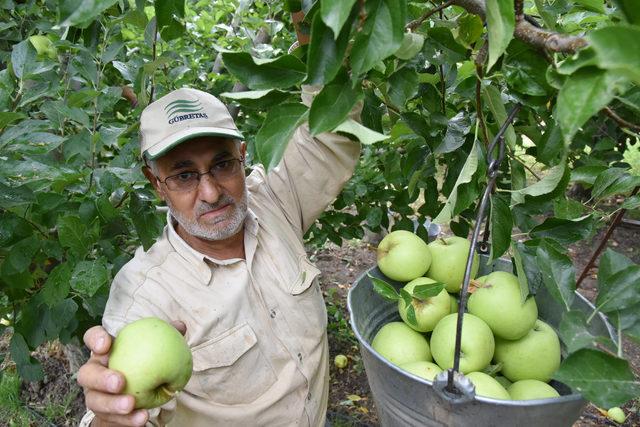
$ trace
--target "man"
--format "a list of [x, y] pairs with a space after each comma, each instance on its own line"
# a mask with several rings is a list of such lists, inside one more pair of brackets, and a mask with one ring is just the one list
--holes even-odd
[[[359, 144], [341, 136], [327, 133], [311, 137], [306, 124], [297, 129], [279, 165], [268, 173], [259, 165], [245, 178], [244, 161], [246, 146], [225, 106], [214, 96], [192, 89], [178, 89], [146, 107], [141, 118], [141, 151], [148, 166], [143, 171], [169, 209], [163, 236], [146, 252], [138, 248], [134, 258], [119, 271], [112, 285], [101, 327], [93, 327], [84, 336], [93, 356], [79, 371], [78, 382], [84, 388], [88, 412], [81, 425], [119, 425], [170, 424], [180, 426], [324, 425], [328, 392], [328, 351], [325, 308], [318, 282], [319, 270], [308, 261], [303, 244], [303, 234], [334, 199], [353, 172], [359, 155]], [[133, 411], [133, 397], [119, 394], [124, 387], [123, 375], [105, 368], [112, 339], [126, 323], [153, 315], [175, 323], [192, 349], [194, 367], [192, 378], [182, 393], [160, 409]], [[310, 93], [304, 93], [303, 102], [310, 105]]]

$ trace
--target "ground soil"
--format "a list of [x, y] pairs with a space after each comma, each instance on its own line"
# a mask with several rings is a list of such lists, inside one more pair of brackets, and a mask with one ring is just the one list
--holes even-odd
[[[348, 312], [346, 308], [346, 298], [349, 288], [363, 271], [375, 265], [375, 247], [366, 243], [345, 242], [341, 247], [330, 244], [320, 250], [310, 252], [310, 257], [322, 271], [321, 282], [330, 317], [329, 341], [331, 361], [337, 354], [344, 354], [348, 359], [347, 367], [339, 370], [332, 362], [330, 372], [329, 418], [334, 426], [377, 426], [378, 422], [375, 405], [370, 392], [356, 340], [348, 326]], [[46, 377], [43, 381], [22, 386], [21, 397], [33, 414], [42, 411], [47, 401], [65, 404], [66, 409], [54, 421], [53, 425], [65, 426], [76, 425], [84, 412], [83, 394], [76, 384], [65, 353], [60, 344], [49, 344], [38, 349], [34, 356], [43, 362]], [[620, 226], [609, 241], [608, 246], [640, 263], [640, 229]], [[577, 275], [581, 272], [604, 233], [604, 229], [591, 240], [569, 248], [576, 267]], [[604, 417], [593, 405], [589, 405], [573, 427], [616, 425]], [[625, 339], [625, 353], [636, 375], [640, 377], [640, 348]], [[636, 399], [623, 407], [628, 417], [625, 426], [640, 426], [640, 401]], [[578, 290], [592, 301], [597, 294], [597, 283], [594, 269]], [[8, 341], [6, 335], [0, 342], [0, 354], [6, 351]], [[51, 425], [41, 418], [32, 425]], [[0, 419], [0, 426], [9, 425]]]

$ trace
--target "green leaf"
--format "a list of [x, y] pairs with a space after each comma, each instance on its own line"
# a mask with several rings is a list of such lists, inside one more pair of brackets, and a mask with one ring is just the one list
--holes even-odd
[[258, 159], [265, 167], [268, 171], [275, 167], [280, 161], [287, 145], [296, 129], [307, 118], [307, 109], [303, 104], [296, 103], [294, 104], [285, 104], [274, 107], [269, 111], [265, 120], [255, 137], [255, 147]]
[[547, 165], [552, 166], [556, 165], [565, 158], [568, 147], [564, 142], [560, 127], [554, 122], [550, 122], [543, 135], [536, 143], [536, 156], [537, 160]]
[[536, 197], [552, 193], [560, 184], [565, 176], [565, 171], [566, 167], [564, 163], [558, 165], [551, 168], [545, 176], [539, 181], [525, 188], [512, 192], [512, 204], [516, 205], [524, 202], [526, 196]]
[[568, 385], [582, 395], [588, 400], [601, 407], [608, 408], [620, 405], [640, 395], [640, 383], [635, 378], [626, 361], [593, 349], [581, 349], [567, 357], [553, 376], [553, 378]]
[[424, 44], [425, 39], [423, 35], [414, 33], [405, 33], [402, 43], [398, 49], [394, 54], [397, 58], [404, 60], [409, 60], [413, 58], [421, 51]]
[[610, 277], [626, 268], [634, 265], [633, 261], [625, 256], [608, 248], [607, 248], [598, 263], [598, 289], [606, 289], [610, 281]]
[[185, 16], [185, 0], [155, 0], [154, 5], [158, 28], [163, 40], [168, 41], [181, 37], [185, 31], [184, 25], [182, 22]]
[[[521, 249], [517, 246], [522, 244], [515, 245], [513, 241], [511, 241], [511, 245], [513, 257], [513, 263], [515, 267], [515, 272], [518, 279], [520, 291], [521, 299], [521, 304], [525, 302], [529, 294], [529, 280], [527, 274], [527, 270], [523, 261], [523, 257], [521, 253]], [[535, 273], [539, 275], [539, 271]]]
[[434, 149], [434, 154], [440, 154], [452, 152], [464, 145], [466, 138], [470, 131], [475, 118], [464, 112], [461, 111], [453, 117], [447, 122], [447, 127], [445, 135], [441, 143]]
[[[484, 101], [489, 107], [494, 117], [496, 123], [500, 125], [505, 122], [508, 116], [499, 91], [495, 86], [483, 86], [482, 91], [482, 97]], [[505, 140], [508, 147], [514, 149], [516, 145], [516, 135], [512, 125], [509, 125], [505, 134]]]
[[570, 244], [587, 238], [591, 236], [597, 224], [597, 220], [591, 215], [587, 215], [576, 219], [547, 218], [543, 223], [533, 228], [529, 233], [532, 238], [547, 238], [555, 240], [562, 244]]
[[555, 298], [558, 302], [564, 305], [567, 311], [570, 311], [575, 294], [576, 283], [575, 278], [575, 271], [570, 258], [543, 239], [539, 244], [536, 255], [537, 260], [537, 264], [541, 271], [543, 281], [550, 295]]
[[423, 53], [426, 59], [435, 65], [449, 65], [452, 63], [462, 62], [467, 60], [467, 49], [456, 42], [450, 29], [437, 26], [427, 31], [427, 42], [423, 47]]
[[1, 266], [2, 275], [13, 275], [25, 272], [29, 269], [33, 259], [41, 247], [41, 241], [35, 236], [33, 235], [21, 240], [11, 247], [11, 249], [5, 256], [4, 261]]
[[70, 249], [73, 254], [79, 259], [82, 259], [91, 248], [93, 240], [89, 234], [86, 226], [78, 216], [60, 216], [57, 224], [58, 232], [58, 238], [62, 246]]
[[353, 88], [350, 80], [343, 80], [342, 82], [330, 84], [324, 87], [314, 99], [311, 106], [309, 114], [309, 125], [312, 136], [320, 133], [332, 130], [344, 121], [352, 109], [364, 96], [360, 84]]
[[35, 359], [31, 357], [31, 353], [23, 336], [15, 332], [11, 338], [10, 348], [11, 359], [15, 362], [20, 377], [27, 381], [40, 381], [44, 376], [44, 372], [40, 363]]
[[412, 295], [407, 292], [404, 288], [400, 288], [400, 295], [405, 304], [406, 308], [406, 312], [408, 324], [417, 325], [417, 321], [414, 308], [412, 303], [413, 299]]
[[583, 348], [596, 348], [597, 344], [608, 345], [612, 345], [611, 340], [606, 337], [599, 337], [592, 335], [587, 327], [587, 314], [579, 310], [571, 310], [563, 314], [562, 319], [558, 328], [558, 335], [566, 347], [569, 354], [573, 353]]
[[620, 168], [608, 168], [598, 175], [594, 182], [592, 192], [592, 197], [597, 200], [604, 199], [613, 195], [627, 193], [633, 190], [636, 186], [640, 185], [640, 177], [636, 176], [630, 175], [626, 169]]
[[478, 168], [478, 163], [479, 153], [481, 149], [477, 140], [476, 140], [470, 154], [467, 158], [450, 194], [444, 206], [433, 221], [435, 224], [442, 224], [449, 223], [452, 219], [458, 196], [458, 189], [464, 184], [471, 182], [473, 176]]
[[388, 95], [391, 102], [401, 110], [406, 110], [406, 105], [407, 101], [416, 96], [418, 92], [418, 75], [414, 68], [408, 67], [404, 67], [389, 76], [388, 81]]
[[364, 74], [372, 68], [380, 61], [391, 55], [401, 46], [404, 36], [404, 27], [406, 19], [406, 0], [371, 0], [366, 3], [366, 21], [361, 31], [356, 35], [350, 57], [353, 73], [357, 76]]
[[640, 208], [640, 196], [636, 195], [628, 198], [624, 201], [620, 207], [623, 209], [631, 210]]
[[438, 282], [429, 284], [419, 285], [414, 287], [412, 293], [413, 298], [420, 300], [425, 301], [430, 298], [434, 297], [440, 294], [445, 287], [443, 283]]
[[374, 131], [364, 126], [352, 119], [348, 119], [333, 130], [333, 132], [339, 132], [351, 135], [358, 139], [362, 144], [367, 145], [373, 144], [373, 143], [385, 140], [389, 138], [389, 136]]
[[546, 73], [548, 66], [547, 61], [532, 48], [525, 43], [514, 39], [508, 47], [506, 56], [503, 63], [502, 70], [504, 72], [506, 81], [509, 86], [520, 93], [533, 96], [545, 96], [553, 90], [546, 81]]
[[44, 303], [49, 307], [53, 307], [58, 304], [66, 298], [69, 292], [72, 273], [71, 267], [69, 263], [63, 263], [55, 267], [49, 274], [40, 294]]
[[585, 35], [589, 43], [589, 48], [595, 52], [595, 65], [602, 69], [614, 71], [623, 75], [632, 80], [637, 84], [640, 84], [640, 28], [636, 27], [620, 25], [614, 25], [590, 31]]
[[117, 2], [117, 0], [64, 0], [59, 3], [60, 17], [60, 22], [54, 29], [62, 27], [81, 26], [85, 27], [105, 10]]
[[0, 212], [0, 248], [7, 247], [12, 245], [20, 240], [29, 236], [33, 233], [33, 229], [29, 222], [9, 211]]
[[608, 169], [606, 166], [590, 165], [592, 166], [584, 166], [578, 167], [571, 171], [571, 181], [586, 184], [593, 185], [599, 174]]
[[306, 83], [314, 85], [323, 85], [333, 80], [340, 70], [346, 50], [349, 38], [349, 28], [347, 28], [334, 40], [332, 30], [324, 24], [319, 14], [316, 14], [313, 21], [311, 32], [311, 42], [308, 50], [307, 69], [307, 76]]
[[513, 223], [511, 211], [507, 202], [504, 197], [496, 194], [491, 194], [491, 201], [490, 227], [491, 243], [491, 252], [489, 257], [492, 261], [503, 255], [509, 247], [511, 243], [511, 234]]
[[400, 296], [393, 286], [381, 279], [375, 277], [369, 274], [368, 276], [372, 282], [374, 291], [384, 298], [393, 301], [397, 301], [400, 297]]
[[108, 285], [109, 279], [109, 274], [107, 268], [107, 261], [105, 257], [102, 257], [96, 260], [78, 262], [73, 271], [70, 282], [71, 288], [83, 296], [87, 297], [91, 297], [102, 287]]
[[129, 213], [139, 238], [144, 250], [148, 250], [153, 244], [160, 233], [162, 225], [160, 218], [157, 214], [155, 208], [151, 202], [144, 200], [134, 192], [130, 192]]
[[640, 25], [640, 8], [637, 7], [637, 0], [614, 0], [619, 9], [626, 18], [629, 23], [637, 25]]
[[463, 14], [458, 20], [458, 38], [465, 46], [470, 47], [479, 40], [483, 33], [484, 29], [484, 25], [482, 20], [479, 16], [472, 14]]
[[11, 56], [11, 62], [14, 75], [19, 79], [23, 79], [28, 75], [36, 60], [37, 53], [31, 44], [28, 40], [24, 40], [21, 42], [13, 45]]
[[0, 112], [0, 130], [12, 122], [26, 118], [27, 117], [23, 114], [18, 112]]
[[251, 89], [258, 90], [265, 89], [285, 89], [302, 82], [305, 77], [306, 67], [298, 58], [292, 55], [284, 55], [274, 59], [266, 60], [255, 58], [245, 52], [232, 53], [226, 52], [222, 54], [225, 66], [237, 79]]
[[579, 70], [567, 78], [558, 95], [556, 118], [559, 123], [564, 135], [565, 141], [570, 141], [583, 124], [592, 116], [609, 104], [615, 95], [619, 91], [618, 87], [621, 81], [620, 77], [614, 73], [591, 67], [586, 67]]
[[233, 92], [224, 92], [220, 94], [220, 96], [234, 101], [247, 108], [260, 109], [260, 110], [269, 108], [282, 103], [289, 97], [290, 93], [277, 90], [268, 90]]
[[605, 13], [604, 6], [604, 0], [575, 0], [575, 2], [581, 5], [587, 10], [598, 13]]
[[352, 10], [356, 0], [321, 0], [321, 17], [326, 26], [332, 30], [335, 39], [337, 40]]
[[514, 5], [511, 0], [486, 0], [486, 13], [489, 48], [489, 57], [487, 70], [490, 70], [507, 48], [513, 37], [513, 33], [515, 28], [515, 18]]
[[606, 313], [627, 308], [632, 306], [640, 302], [640, 265], [631, 265], [599, 281], [599, 290], [596, 302], [597, 307], [603, 312]]

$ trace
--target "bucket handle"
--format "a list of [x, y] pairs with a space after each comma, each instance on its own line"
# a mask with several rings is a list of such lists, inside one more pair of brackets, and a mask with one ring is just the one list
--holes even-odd
[[[463, 320], [463, 315], [465, 311], [474, 253], [475, 253], [481, 226], [485, 216], [488, 201], [496, 182], [499, 172], [500, 165], [505, 155], [505, 145], [504, 134], [521, 108], [521, 104], [517, 102], [513, 107], [499, 131], [487, 149], [487, 172], [488, 182], [479, 205], [467, 260], [464, 278], [460, 294], [460, 299], [457, 319], [453, 369], [447, 370], [445, 374], [447, 378], [446, 384], [442, 388], [436, 387], [437, 380], [434, 384], [434, 389], [447, 400], [451, 400], [453, 395], [462, 396], [463, 401], [466, 394], [467, 384], [460, 380], [460, 376], [470, 383], [459, 371], [461, 346], [461, 335]], [[493, 152], [498, 147], [498, 155], [495, 159]], [[488, 245], [484, 241], [482, 245]], [[461, 399], [453, 399], [458, 401]]]

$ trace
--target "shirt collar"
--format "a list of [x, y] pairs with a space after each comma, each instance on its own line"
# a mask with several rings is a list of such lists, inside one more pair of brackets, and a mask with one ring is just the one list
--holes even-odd
[[[210, 257], [198, 251], [192, 247], [179, 235], [175, 229], [176, 220], [171, 215], [170, 210], [167, 214], [167, 237], [170, 243], [177, 253], [183, 257], [189, 264], [193, 266], [196, 273], [206, 286], [210, 283], [213, 269], [219, 266], [232, 264], [238, 261], [234, 259], [228, 260], [221, 260]], [[249, 207], [244, 224], [245, 256], [248, 258], [247, 248], [255, 246], [259, 227], [258, 219], [254, 212]]]

